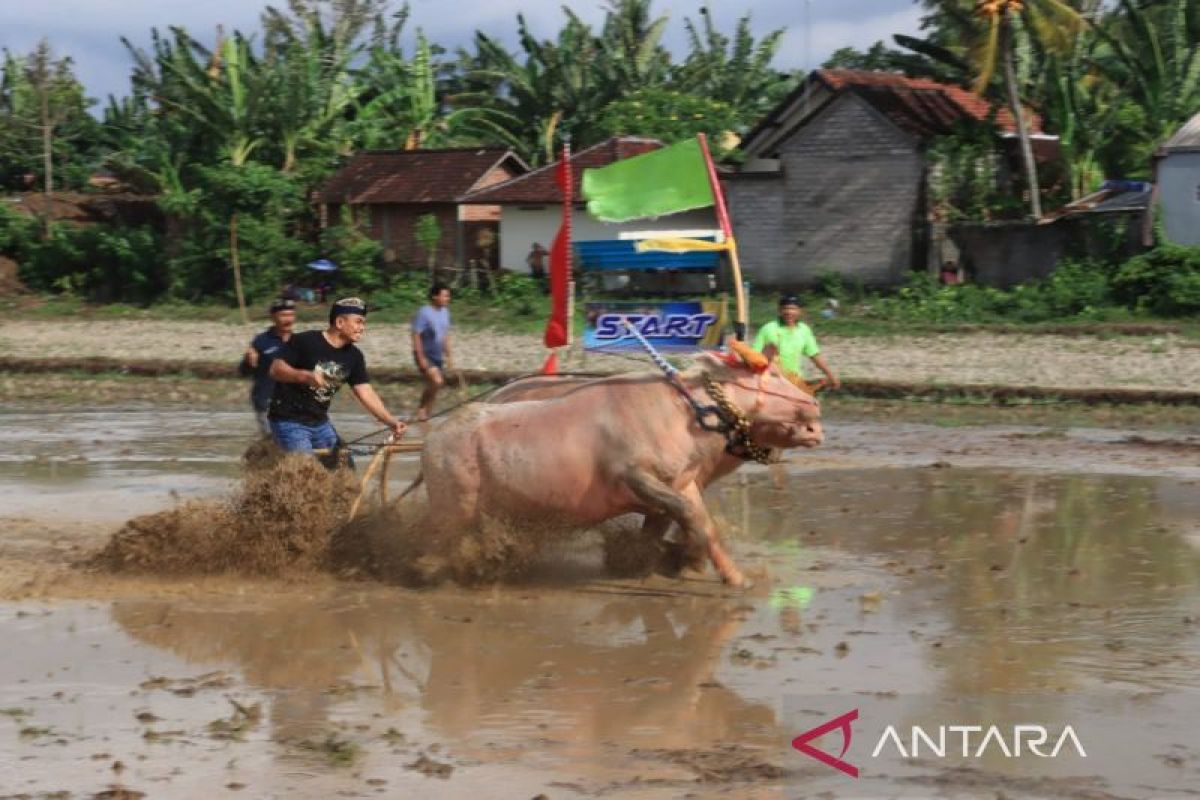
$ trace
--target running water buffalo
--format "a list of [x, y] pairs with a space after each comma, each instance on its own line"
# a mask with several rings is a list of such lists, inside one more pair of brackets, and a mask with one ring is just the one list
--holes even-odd
[[[656, 570], [666, 575], [674, 576], [687, 566], [703, 567], [704, 551], [689, 546], [695, 543], [673, 536], [667, 536], [672, 524], [672, 517], [659, 513], [646, 513], [638, 531], [631, 531], [625, 527], [615, 526], [605, 530], [605, 565], [611, 573], [628, 577], [642, 576]], [[539, 376], [520, 379], [502, 387], [487, 398], [488, 403], [505, 403], [561, 397], [600, 376]], [[701, 490], [736, 470], [747, 460], [726, 451], [704, 471], [698, 472], [695, 480]], [[773, 430], [778, 423], [756, 419], [750, 426], [751, 438], [756, 442], [769, 440], [779, 431]], [[646, 558], [647, 552], [658, 556], [657, 563]], [[804, 385], [809, 394], [814, 390]]]
[[[484, 514], [518, 522], [592, 526], [626, 513], [641, 513], [663, 525], [676, 521], [688, 539], [702, 543], [723, 581], [738, 587], [745, 579], [721, 546], [701, 494], [704, 486], [730, 465], [726, 435], [704, 430], [683, 394], [659, 374], [640, 373], [586, 381], [550, 398], [472, 406], [457, 414], [426, 438], [421, 465], [430, 501], [446, 530], [477, 525]], [[818, 404], [772, 365], [758, 372], [707, 353], [679, 377], [685, 390], [702, 405], [712, 405], [703, 381], [708, 373], [732, 404], [747, 416], [756, 445], [773, 448], [814, 447], [823, 441]]]

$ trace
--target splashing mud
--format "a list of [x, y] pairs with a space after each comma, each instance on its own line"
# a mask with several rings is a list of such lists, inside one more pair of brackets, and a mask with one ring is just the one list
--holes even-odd
[[449, 531], [440, 530], [435, 515], [423, 498], [411, 498], [405, 502], [361, 516], [340, 528], [331, 540], [329, 566], [339, 577], [363, 577], [411, 586], [432, 586], [449, 580], [468, 586], [517, 579], [527, 574], [535, 565], [586, 549], [597, 537], [603, 542], [606, 569], [611, 575], [644, 576], [651, 572], [660, 558], [660, 542], [641, 535], [641, 516], [628, 515], [591, 529], [574, 529], [550, 524], [536, 525], [486, 518], [477, 529]]
[[353, 473], [345, 470], [330, 472], [309, 457], [286, 457], [271, 466], [247, 471], [239, 487], [226, 500], [194, 501], [166, 511], [137, 517], [127, 522], [89, 562], [90, 566], [115, 571], [166, 574], [207, 574], [236, 573], [256, 575], [278, 575], [295, 571], [310, 571], [324, 566], [333, 534], [341, 527], [358, 490]]
[[111, 572], [168, 575], [237, 574], [259, 576], [280, 576], [326, 570], [341, 578], [364, 578], [411, 586], [429, 586], [451, 581], [468, 586], [520, 578], [535, 564], [598, 539], [603, 542], [605, 564], [610, 574], [628, 577], [647, 576], [659, 562], [662, 543], [641, 533], [641, 516], [629, 515], [590, 530], [565, 529], [560, 526], [519, 524], [488, 518], [477, 529], [448, 531], [437, 524], [437, 515], [421, 493], [347, 521], [349, 509], [360, 489], [355, 474], [346, 470], [330, 472], [311, 458], [280, 457], [265, 453], [262, 458], [246, 459], [243, 480], [226, 499], [194, 500], [169, 510], [136, 517], [128, 521], [86, 565]]

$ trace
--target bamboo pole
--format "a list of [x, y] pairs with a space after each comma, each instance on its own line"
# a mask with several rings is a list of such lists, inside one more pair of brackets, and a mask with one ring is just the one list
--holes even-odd
[[717, 171], [704, 132], [696, 135], [704, 158], [714, 201], [715, 211], [726, 243], [734, 286], [736, 305], [734, 325], [734, 334], [738, 341], [745, 341], [747, 326], [747, 306], [739, 257], [728, 211]]

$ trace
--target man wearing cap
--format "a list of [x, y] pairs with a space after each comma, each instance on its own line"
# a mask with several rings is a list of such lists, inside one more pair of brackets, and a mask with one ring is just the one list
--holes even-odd
[[285, 349], [271, 364], [270, 377], [276, 382], [269, 414], [270, 425], [275, 440], [284, 451], [305, 452], [335, 448], [339, 437], [328, 419], [328, 410], [335, 394], [345, 382], [349, 384], [357, 400], [369, 413], [400, 437], [408, 426], [390, 413], [369, 382], [364, 355], [355, 345], [365, 333], [366, 305], [359, 298], [346, 298], [337, 301], [330, 309], [329, 327], [322, 331], [305, 331], [292, 336]]
[[778, 319], [761, 327], [754, 341], [754, 349], [769, 355], [768, 348], [773, 352], [782, 368], [802, 377], [801, 356], [810, 358], [815, 366], [824, 374], [830, 388], [840, 388], [840, 380], [820, 353], [820, 349], [811, 328], [800, 320], [802, 305], [797, 295], [785, 294], [780, 298]]
[[252, 340], [244, 355], [242, 367], [244, 375], [253, 375], [251, 401], [260, 432], [265, 436], [272, 436], [268, 415], [275, 385], [269, 374], [272, 362], [282, 351], [291, 337], [295, 322], [295, 305], [292, 300], [281, 297], [274, 300], [268, 310], [273, 324]]

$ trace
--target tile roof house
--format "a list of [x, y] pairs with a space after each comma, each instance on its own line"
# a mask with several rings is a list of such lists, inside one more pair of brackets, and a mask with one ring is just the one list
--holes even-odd
[[[929, 163], [924, 153], [933, 140], [968, 126], [993, 126], [1001, 164], [1016, 170], [1017, 143], [1012, 113], [961, 87], [890, 73], [825, 68], [813, 72], [741, 140], [743, 164], [727, 183], [732, 215], [746, 272], [759, 284], [785, 286], [812, 284], [822, 273], [833, 272], [869, 285], [899, 284], [913, 269], [936, 268], [944, 259], [957, 256], [931, 217], [928, 198]], [[1029, 115], [1036, 157], [1043, 162], [1057, 159], [1058, 139], [1043, 133], [1039, 117]]]
[[315, 193], [314, 199], [320, 206], [323, 225], [336, 224], [342, 213], [348, 213], [384, 245], [385, 262], [413, 267], [425, 265], [427, 256], [415, 241], [414, 228], [422, 215], [433, 213], [441, 223], [442, 235], [438, 248], [438, 263], [442, 266], [465, 263], [469, 259], [484, 256], [476, 242], [480, 230], [498, 228], [499, 207], [494, 204], [464, 206], [458, 202], [462, 195], [504, 182], [527, 171], [528, 167], [512, 151], [502, 148], [459, 148], [451, 149], [365, 151], [356, 154]]
[[[526, 259], [534, 243], [549, 247], [557, 232], [560, 222], [562, 196], [555, 180], [560, 162], [556, 161], [503, 182], [466, 193], [458, 199], [465, 205], [494, 204], [501, 207], [500, 236], [500, 267], [514, 271], [527, 271]], [[598, 222], [582, 211], [580, 184], [584, 169], [604, 167], [614, 162], [646, 153], [662, 147], [662, 143], [655, 139], [619, 135], [571, 154], [577, 212], [573, 217], [573, 241], [617, 239], [622, 234], [644, 231], [710, 230], [716, 225], [712, 210], [702, 210], [672, 215], [658, 219], [615, 224]]]

